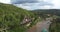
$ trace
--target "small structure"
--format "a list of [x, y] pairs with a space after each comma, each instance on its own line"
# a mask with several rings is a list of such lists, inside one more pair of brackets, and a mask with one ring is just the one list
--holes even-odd
[[31, 22], [31, 18], [30, 18], [27, 16], [25, 16], [22, 22], [21, 23], [21, 24], [25, 24]]

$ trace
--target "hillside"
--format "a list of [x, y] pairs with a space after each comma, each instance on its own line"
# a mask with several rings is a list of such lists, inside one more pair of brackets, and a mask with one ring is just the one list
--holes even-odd
[[28, 18], [30, 18], [34, 16], [33, 13], [32, 13], [27, 10], [20, 8], [14, 6], [9, 4], [4, 4], [0, 3], [0, 32], [4, 31], [5, 32], [25, 32], [26, 28], [24, 25], [20, 26], [20, 24], [23, 20], [25, 16]]

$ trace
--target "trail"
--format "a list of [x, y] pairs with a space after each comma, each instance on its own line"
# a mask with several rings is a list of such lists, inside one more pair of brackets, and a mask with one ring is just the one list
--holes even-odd
[[30, 32], [40, 32], [44, 29], [47, 29], [48, 32], [49, 26], [51, 24], [50, 20], [45, 20], [47, 21], [42, 20], [44, 21], [39, 22], [34, 26], [27, 31]]

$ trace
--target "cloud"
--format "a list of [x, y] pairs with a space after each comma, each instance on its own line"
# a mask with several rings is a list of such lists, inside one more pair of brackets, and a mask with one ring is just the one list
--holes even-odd
[[29, 6], [24, 6], [21, 4], [14, 4], [15, 6], [20, 7], [24, 9], [31, 10], [31, 7]]
[[53, 0], [52, 2], [54, 6], [52, 8], [56, 9], [60, 9], [60, 0]]
[[45, 3], [47, 4], [39, 3], [26, 3], [24, 4], [15, 4], [16, 6], [21, 7], [28, 10], [40, 9], [48, 9], [53, 5], [51, 4]]
[[3, 3], [10, 4], [10, 0], [0, 0], [0, 3]]
[[36, 9], [60, 9], [60, 0], [0, 0], [0, 2], [5, 3], [9, 3], [7, 4], [11, 3], [15, 5], [16, 6], [21, 7], [25, 9], [31, 10]]
[[[51, 0], [17, 0], [16, 2], [16, 0], [12, 3], [14, 4], [19, 7], [21, 7], [25, 9], [31, 10], [35, 9], [47, 9], [52, 8], [50, 7], [54, 5], [51, 3]], [[50, 1], [50, 2], [49, 3], [49, 1]], [[17, 4], [18, 4], [19, 5], [17, 5]], [[46, 7], [47, 7], [48, 8], [46, 8]]]
[[28, 3], [33, 3], [44, 2], [51, 2], [53, 0], [11, 0], [11, 3], [16, 4]]
[[[32, 3], [24, 4], [26, 3], [22, 4], [22, 7], [22, 8], [26, 9], [60, 9], [60, 0], [42, 0], [44, 1], [40, 0], [36, 0], [39, 2], [35, 3], [30, 4]], [[21, 6], [18, 6], [21, 4], [17, 5], [17, 6], [21, 7]], [[24, 7], [25, 7], [26, 8], [24, 8]], [[30, 8], [28, 8], [28, 7], [29, 7]]]
[[28, 3], [17, 4], [19, 5], [15, 4], [15, 5], [19, 7], [21, 7], [25, 9], [31, 10], [38, 9], [48, 9], [52, 6], [54, 5], [50, 3], [45, 1], [41, 1], [37, 0], [39, 2], [32, 3], [26, 2]]
[[35, 3], [39, 1], [35, 0], [11, 0], [11, 3], [14, 4], [18, 4], [29, 3]]

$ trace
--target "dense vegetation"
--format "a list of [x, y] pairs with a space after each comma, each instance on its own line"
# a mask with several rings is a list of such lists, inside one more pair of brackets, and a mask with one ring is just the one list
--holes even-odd
[[49, 31], [52, 32], [60, 32], [60, 18], [57, 18], [53, 20], [50, 26]]
[[[37, 16], [34, 17], [34, 14], [24, 9], [16, 7], [12, 5], [8, 4], [4, 4], [0, 3], [0, 32], [4, 32], [2, 31], [7, 32], [25, 32], [27, 29], [26, 24], [25, 26], [23, 22], [23, 25], [21, 24], [23, 21], [25, 17], [30, 19], [32, 18], [36, 19], [31, 21], [34, 21], [38, 18], [34, 18]], [[31, 26], [33, 22], [31, 22], [31, 25], [29, 26]]]

